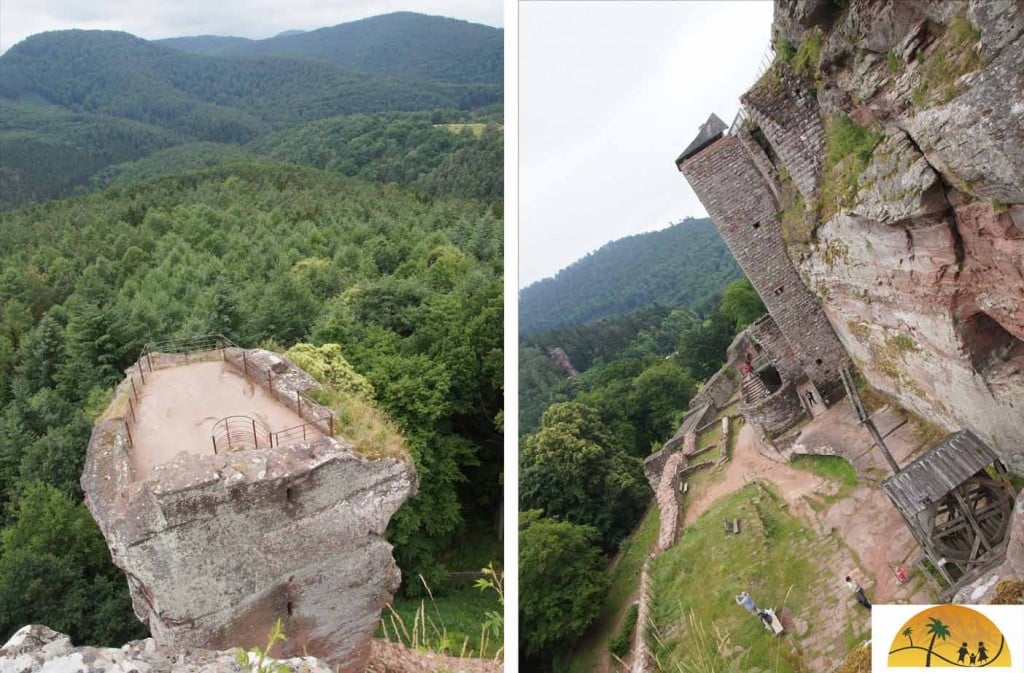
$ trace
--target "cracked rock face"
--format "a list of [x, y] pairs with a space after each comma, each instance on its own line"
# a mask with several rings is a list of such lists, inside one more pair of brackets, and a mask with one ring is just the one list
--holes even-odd
[[[952, 430], [970, 426], [990, 443], [1013, 471], [1024, 472], [1024, 310], [1024, 64], [1024, 6], [1015, 0], [851, 1], [848, 10], [824, 22], [810, 21], [814, 3], [777, 0], [774, 33], [794, 37], [813, 24], [824, 29], [821, 69], [816, 86], [822, 116], [842, 111], [863, 124], [874, 124], [885, 132], [859, 182], [854, 202], [827, 222], [818, 222], [812, 252], [801, 259], [798, 268], [808, 286], [818, 291], [824, 309], [837, 334], [871, 384], [923, 416]], [[951, 42], [940, 37], [953, 21], [973, 22], [964, 50], [976, 54], [975, 66], [947, 83], [928, 81], [938, 70], [928, 67]], [[946, 95], [912, 96], [922, 88]]]
[[[367, 460], [355, 454], [350, 444], [330, 436], [291, 445], [206, 455], [184, 451], [140, 481], [133, 480], [127, 452], [132, 450], [123, 419], [109, 416], [94, 427], [81, 482], [89, 508], [104, 534], [115, 564], [125, 570], [136, 615], [147, 625], [158, 646], [168, 651], [263, 647], [275, 621], [281, 619], [289, 639], [272, 651], [275, 656], [313, 655], [342, 671], [363, 671], [381, 611], [401, 582], [384, 533], [391, 516], [417, 488], [412, 464], [393, 458]], [[275, 360], [275, 390], [286, 398], [296, 393], [290, 386], [311, 385], [312, 380], [288, 361], [285, 369]], [[264, 356], [259, 352], [248, 351], [250, 364]]]

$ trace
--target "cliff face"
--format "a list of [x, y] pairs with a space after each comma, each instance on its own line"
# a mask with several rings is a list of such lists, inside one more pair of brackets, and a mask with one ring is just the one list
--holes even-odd
[[[783, 177], [783, 237], [804, 283], [817, 294], [836, 334], [869, 382], [911, 409], [951, 430], [967, 426], [989, 441], [1012, 470], [1024, 472], [1024, 160], [1024, 3], [1017, 0], [851, 1], [845, 9], [825, 0], [778, 0], [773, 30], [778, 44], [792, 47], [744, 100], [788, 178]], [[812, 93], [825, 133], [800, 132], [799, 119]]]
[[[297, 435], [290, 443], [278, 432], [276, 444], [209, 452], [208, 445], [190, 446], [183, 438], [193, 418], [179, 418], [172, 432], [181, 444], [180, 453], [148, 474], [133, 474], [132, 455], [145, 451], [141, 422], [130, 432], [129, 419], [138, 411], [142, 420], [146, 395], [155, 395], [163, 357], [154, 355], [145, 386], [136, 388], [131, 369], [109, 410], [94, 428], [81, 481], [88, 506], [105, 537], [115, 563], [125, 571], [136, 615], [147, 625], [158, 646], [169, 651], [263, 646], [275, 621], [281, 619], [289, 640], [273, 649], [274, 656], [310, 655], [322, 658], [339, 671], [364, 671], [381, 610], [399, 585], [401, 576], [384, 535], [391, 516], [417, 488], [412, 463], [394, 458], [364, 459], [342, 437]], [[281, 356], [264, 350], [230, 352], [211, 351], [214, 360], [223, 358], [226, 372], [242, 361], [251, 388], [236, 402], [248, 410], [255, 386], [264, 386], [280, 401], [293, 401], [316, 385], [312, 377]], [[303, 412], [321, 418], [324, 412], [311, 401], [303, 402]], [[143, 401], [129, 407], [131, 391], [139, 390]], [[162, 411], [172, 418], [175, 408]]]

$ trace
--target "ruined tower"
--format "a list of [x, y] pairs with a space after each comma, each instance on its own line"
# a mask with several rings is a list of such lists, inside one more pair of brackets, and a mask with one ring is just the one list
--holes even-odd
[[[779, 223], [780, 187], [775, 169], [767, 153], [750, 134], [739, 128], [728, 133], [724, 123], [712, 113], [695, 139], [676, 160], [677, 165], [709, 213], [724, 241], [760, 296], [803, 374], [827, 404], [843, 395], [839, 370], [849, 362], [846, 353], [814, 294], [805, 286], [787, 254]], [[817, 165], [809, 164], [806, 170], [812, 175]]]
[[147, 625], [157, 644], [170, 650], [264, 646], [275, 621], [282, 620], [287, 640], [273, 651], [276, 656], [314, 655], [344, 671], [362, 671], [381, 610], [401, 582], [384, 533], [391, 516], [416, 488], [412, 463], [403, 456], [369, 458], [339, 434], [346, 431], [334, 410], [318, 403], [320, 384], [286, 358], [268, 351], [240, 349], [220, 337], [165, 344], [146, 351], [117, 389], [111, 405], [95, 424], [81, 481], [88, 506], [108, 543], [114, 561], [126, 574], [136, 615]]

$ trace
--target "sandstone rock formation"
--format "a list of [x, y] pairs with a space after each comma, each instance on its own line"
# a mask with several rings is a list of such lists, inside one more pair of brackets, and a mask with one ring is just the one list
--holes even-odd
[[[94, 429], [81, 482], [88, 506], [105, 537], [115, 563], [126, 573], [136, 615], [147, 625], [159, 648], [169, 651], [262, 646], [276, 619], [281, 619], [289, 639], [274, 651], [275, 656], [313, 655], [324, 659], [337, 671], [363, 671], [381, 611], [399, 585], [400, 575], [384, 533], [391, 515], [416, 490], [412, 463], [397, 458], [365, 459], [342, 437], [322, 436], [278, 442], [277, 446], [214, 453], [189, 446], [146, 476], [133, 475], [130, 453], [143, 449], [132, 443], [125, 397], [131, 395], [131, 377], [122, 384], [111, 407]], [[251, 385], [267, 386], [279, 401], [292, 400], [319, 384], [280, 355], [264, 351], [244, 351]], [[302, 413], [321, 418], [325, 410], [306, 398]], [[240, 350], [221, 353], [229, 370], [243, 356]], [[154, 356], [155, 369], [169, 364]], [[262, 381], [254, 372], [269, 372]]]
[[[238, 650], [229, 651], [195, 650], [181, 653], [171, 652], [158, 647], [152, 638], [130, 642], [120, 648], [73, 647], [68, 637], [41, 625], [29, 625], [19, 630], [0, 649], [0, 673], [32, 673], [44, 671], [51, 673], [119, 673], [134, 671], [139, 673], [210, 673], [244, 672], [252, 669], [258, 660], [254, 653], [248, 652], [249, 668], [243, 667], [238, 660]], [[497, 661], [451, 657], [411, 650], [397, 644], [374, 639], [366, 673], [500, 673], [501, 663]], [[264, 665], [280, 664], [297, 673], [334, 673], [335, 668], [309, 655], [282, 660], [264, 661]]]

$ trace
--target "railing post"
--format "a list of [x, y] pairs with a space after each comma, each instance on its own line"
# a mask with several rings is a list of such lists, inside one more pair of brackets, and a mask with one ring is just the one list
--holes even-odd
[[129, 406], [133, 422], [137, 424], [137, 418], [135, 412], [133, 403], [132, 398], [133, 397], [129, 396]]
[[145, 385], [144, 368], [142, 362], [141, 357], [136, 363], [137, 368], [138, 368], [143, 385]]
[[301, 402], [300, 395], [298, 390], [297, 389], [295, 394], [296, 398], [296, 408], [297, 414], [301, 415]]
[[267, 372], [268, 384], [269, 391], [273, 394], [272, 369], [268, 368]]
[[307, 425], [305, 424], [302, 425], [303, 435], [303, 441], [305, 442], [307, 438], [306, 435], [306, 429]]
[[244, 378], [248, 379], [249, 377], [247, 365], [247, 359], [245, 351], [242, 352], [243, 370]]
[[255, 420], [251, 418], [252, 424], [252, 426], [254, 441], [255, 448], [258, 448], [258, 436], [256, 431]]
[[134, 383], [134, 378], [130, 377], [130, 381], [132, 393], [132, 396], [136, 399], [138, 399], [138, 396], [135, 384]]
[[329, 424], [330, 436], [334, 437], [334, 417], [332, 412], [329, 416]]
[[128, 439], [129, 446], [133, 447], [133, 442], [131, 434], [129, 425], [126, 419], [124, 421], [126, 432]]
[[214, 454], [216, 455], [217, 453], [217, 449], [216, 438], [213, 436], [211, 436], [211, 440], [213, 445]]
[[148, 351], [146, 354], [146, 358], [150, 368], [151, 373], [153, 370], [153, 366], [152, 362], [151, 355]]

